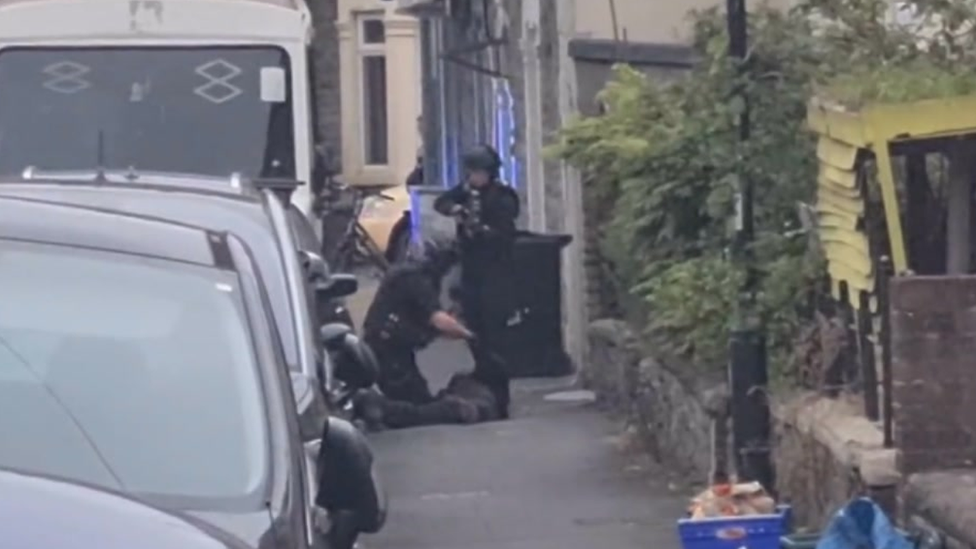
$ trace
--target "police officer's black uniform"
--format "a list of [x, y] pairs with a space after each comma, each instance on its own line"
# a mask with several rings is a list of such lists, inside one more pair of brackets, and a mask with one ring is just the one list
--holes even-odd
[[[503, 417], [507, 417], [510, 398], [508, 372], [492, 350], [495, 346], [494, 335], [502, 329], [506, 320], [503, 316], [507, 308], [497, 302], [505, 296], [485, 296], [488, 278], [509, 277], [511, 258], [520, 206], [517, 192], [499, 181], [501, 158], [491, 146], [481, 145], [466, 153], [462, 160], [466, 170], [479, 170], [487, 172], [491, 178], [490, 184], [477, 189], [464, 183], [450, 189], [437, 198], [434, 207], [439, 213], [458, 217], [457, 236], [461, 250], [462, 286], [462, 305], [466, 322], [479, 339], [471, 348], [476, 362], [475, 377], [490, 387], [495, 394]], [[484, 303], [489, 300], [499, 306], [490, 311], [484, 308]]]
[[430, 344], [437, 336], [437, 331], [431, 324], [431, 317], [440, 310], [440, 283], [457, 259], [456, 249], [442, 245], [432, 246], [422, 261], [411, 261], [395, 266], [385, 275], [367, 312], [364, 324], [364, 339], [376, 355], [380, 368], [379, 388], [389, 399], [417, 404], [429, 403], [434, 398], [416, 362], [415, 352]]

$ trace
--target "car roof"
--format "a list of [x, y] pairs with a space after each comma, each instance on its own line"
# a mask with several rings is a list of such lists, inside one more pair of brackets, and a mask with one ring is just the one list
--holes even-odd
[[4, 182], [35, 182], [57, 184], [96, 184], [108, 187], [120, 186], [131, 187], [153, 187], [184, 191], [190, 190], [225, 195], [252, 196], [256, 194], [254, 186], [246, 183], [244, 178], [236, 174], [226, 177], [222, 177], [172, 172], [113, 170], [62, 170], [48, 171], [29, 166], [23, 172], [19, 179], [5, 179]]
[[80, 248], [97, 249], [133, 255], [148, 256], [166, 260], [232, 269], [226, 234], [152, 217], [129, 214], [107, 209], [65, 204], [54, 201], [31, 198], [0, 196], [0, 238]]
[[[252, 2], [264, 4], [286, 9], [300, 11], [301, 7], [298, 0], [241, 0], [247, 2]], [[48, 0], [0, 0], [0, 8], [4, 8], [11, 5], [20, 4], [34, 4], [43, 3]]]
[[225, 220], [215, 215], [217, 211], [232, 211], [234, 215], [245, 215], [251, 221], [270, 228], [271, 221], [263, 206], [264, 196], [252, 189], [236, 188], [228, 186], [214, 186], [209, 178], [175, 178], [154, 182], [145, 181], [134, 183], [113, 181], [99, 182], [90, 180], [56, 179], [0, 180], [0, 196], [13, 196], [65, 203], [91, 208], [101, 208], [131, 212], [135, 215], [157, 217], [174, 222], [213, 229], [224, 228]]
[[143, 549], [243, 549], [243, 544], [231, 537], [190, 519], [161, 510], [117, 493], [61, 479], [0, 468], [0, 516], [5, 517], [0, 529], [0, 547], [43, 547], [47, 549], [129, 549], [136, 547]]

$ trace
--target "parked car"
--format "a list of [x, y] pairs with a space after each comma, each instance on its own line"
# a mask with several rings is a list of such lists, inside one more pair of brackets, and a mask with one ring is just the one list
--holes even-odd
[[287, 367], [283, 342], [277, 330], [270, 299], [250, 247], [236, 234], [109, 210], [72, 206], [43, 200], [3, 197], [0, 201], [0, 410], [0, 466], [63, 478], [121, 492], [152, 505], [187, 514], [233, 536], [250, 549], [351, 549], [359, 532], [376, 532], [385, 522], [385, 499], [375, 478], [371, 453], [363, 435], [347, 422], [331, 417], [313, 379]]
[[164, 511], [117, 492], [46, 476], [35, 475], [4, 469], [0, 469], [0, 541], [0, 546], [11, 549], [37, 547], [48, 549], [133, 549], [247, 549], [247, 545], [234, 537], [199, 520]]
[[[300, 210], [287, 202], [287, 193], [294, 189], [294, 182], [274, 181], [256, 185], [237, 178], [220, 178], [183, 174], [105, 172], [89, 171], [29, 173], [22, 179], [0, 179], [0, 196], [31, 197], [156, 217], [234, 233], [244, 240], [253, 252], [261, 275], [268, 289], [276, 327], [283, 337], [286, 360], [290, 369], [316, 379], [320, 388], [327, 392], [332, 369], [319, 334], [319, 327], [328, 322], [352, 323], [341, 294], [356, 292], [348, 277], [337, 277], [319, 257], [312, 225]], [[308, 269], [326, 273], [313, 286]], [[304, 231], [312, 231], [312, 241]], [[342, 288], [332, 285], [337, 280]]]

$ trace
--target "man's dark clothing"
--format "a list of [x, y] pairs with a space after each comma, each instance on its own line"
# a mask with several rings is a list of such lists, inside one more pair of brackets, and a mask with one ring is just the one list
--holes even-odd
[[380, 366], [379, 388], [391, 399], [420, 404], [430, 402], [433, 398], [416, 362], [415, 352], [430, 344], [437, 335], [430, 322], [432, 316], [441, 309], [439, 295], [440, 280], [438, 276], [427, 271], [422, 264], [409, 263], [395, 266], [385, 275], [367, 312], [364, 324], [364, 339], [374, 352]]
[[387, 428], [396, 429], [427, 425], [472, 423], [496, 420], [500, 417], [497, 400], [490, 389], [471, 374], [455, 374], [449, 382], [448, 386], [429, 402], [421, 404], [397, 400], [378, 394], [366, 394], [357, 400], [356, 413], [358, 417], [365, 419], [368, 426], [373, 429]]
[[[512, 249], [516, 233], [516, 222], [520, 207], [517, 193], [509, 187], [496, 181], [476, 190], [464, 184], [455, 186], [438, 197], [434, 205], [435, 210], [444, 215], [451, 215], [456, 205], [463, 208], [467, 217], [458, 221], [457, 235], [461, 251], [461, 295], [465, 321], [479, 339], [478, 345], [472, 347], [476, 365], [474, 376], [493, 390], [504, 415], [509, 403], [509, 378], [504, 366], [490, 350], [497, 347], [495, 336], [504, 328], [509, 307], [502, 300], [506, 297], [502, 291], [499, 295], [487, 295], [490, 280], [495, 287], [503, 287], [516, 282], [511, 272]], [[484, 304], [491, 302], [494, 306], [490, 309], [485, 308]]]

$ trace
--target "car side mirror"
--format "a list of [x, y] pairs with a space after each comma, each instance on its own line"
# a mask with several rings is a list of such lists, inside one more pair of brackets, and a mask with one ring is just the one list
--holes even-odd
[[313, 282], [328, 279], [330, 275], [328, 265], [324, 259], [316, 253], [303, 250], [298, 252], [302, 267], [306, 275], [307, 280]]
[[300, 434], [303, 444], [321, 439], [329, 419], [329, 413], [326, 401], [314, 382], [306, 375], [291, 371], [291, 383], [298, 415]]
[[316, 284], [315, 291], [317, 299], [321, 302], [344, 297], [354, 294], [358, 291], [358, 279], [355, 275], [339, 273], [330, 275], [324, 280], [319, 280]]
[[373, 453], [365, 436], [349, 422], [340, 418], [332, 417], [329, 421], [319, 453], [317, 465], [320, 484], [315, 503], [328, 511], [333, 524], [329, 533], [330, 547], [341, 549], [352, 549], [359, 533], [375, 533], [382, 529], [386, 519], [388, 506], [387, 496], [376, 474]]
[[342, 342], [347, 335], [354, 334], [353, 329], [348, 325], [340, 323], [326, 323], [320, 329], [320, 340], [324, 347], [329, 348], [333, 348]]

